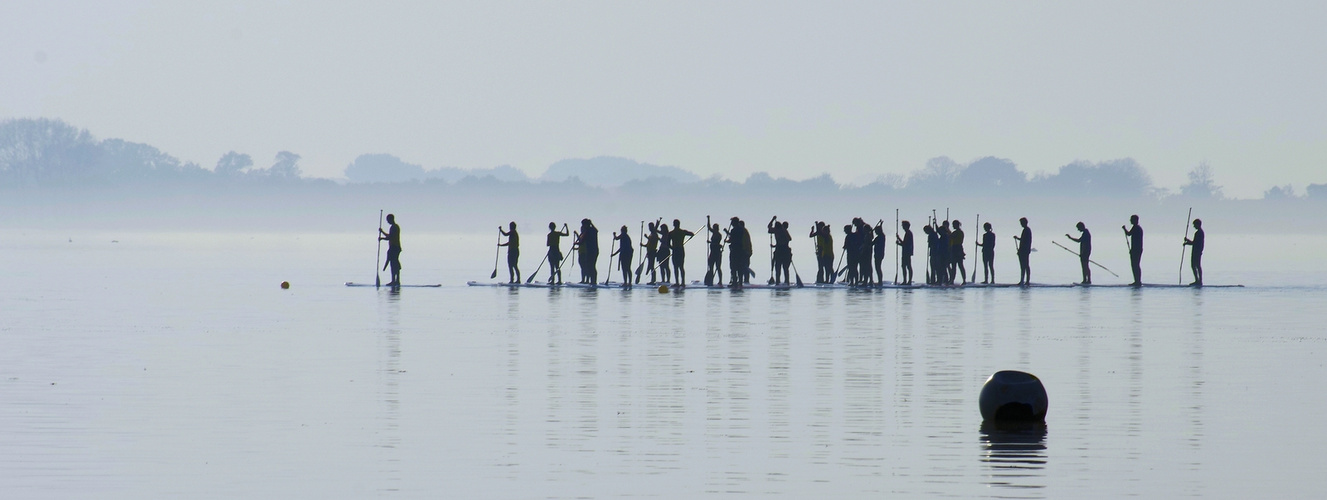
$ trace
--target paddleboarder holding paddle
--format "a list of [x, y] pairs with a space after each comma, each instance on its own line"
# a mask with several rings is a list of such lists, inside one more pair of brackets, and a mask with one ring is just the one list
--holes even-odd
[[1192, 223], [1195, 231], [1192, 239], [1185, 238], [1184, 245], [1188, 245], [1192, 246], [1191, 262], [1191, 269], [1195, 280], [1189, 285], [1201, 287], [1203, 283], [1203, 273], [1201, 265], [1201, 259], [1205, 244], [1205, 233], [1202, 227], [1202, 223], [1201, 219], [1194, 219]]
[[1020, 276], [1018, 285], [1022, 286], [1031, 284], [1030, 277], [1030, 254], [1032, 250], [1032, 231], [1028, 225], [1028, 221], [1026, 217], [1018, 219], [1022, 229], [1021, 236], [1014, 236], [1017, 246], [1017, 253], [1020, 265]]
[[1131, 265], [1134, 281], [1130, 284], [1136, 287], [1142, 286], [1141, 275], [1141, 259], [1143, 251], [1143, 238], [1144, 232], [1139, 223], [1139, 216], [1135, 214], [1130, 217], [1130, 221], [1132, 227], [1121, 226], [1124, 233], [1128, 239]]
[[508, 238], [506, 243], [501, 243], [497, 246], [503, 247], [507, 247], [507, 260], [510, 278], [510, 283], [519, 283], [521, 274], [518, 264], [519, 258], [519, 238], [516, 221], [509, 222], [509, 231], [505, 231], [499, 226], [499, 233]]
[[628, 233], [627, 225], [623, 225], [620, 230], [620, 234], [614, 232], [613, 239], [617, 242], [618, 250], [609, 256], [617, 255], [619, 258], [619, 268], [621, 269], [623, 278], [623, 287], [628, 289], [632, 287], [632, 282], [630, 278], [631, 270], [631, 264], [634, 253], [634, 248], [632, 240]]
[[391, 280], [387, 285], [394, 288], [399, 288], [400, 284], [400, 273], [401, 265], [399, 260], [399, 256], [402, 250], [400, 235], [400, 227], [396, 222], [393, 214], [387, 214], [386, 219], [389, 225], [389, 230], [385, 232], [380, 228], [379, 231], [379, 240], [387, 240], [389, 247], [387, 253], [387, 258], [382, 269], [391, 269]]
[[570, 236], [567, 225], [564, 223], [562, 231], [558, 231], [555, 221], [548, 224], [549, 230], [546, 240], [548, 249], [547, 254], [550, 267], [550, 277], [548, 281], [549, 284], [554, 284], [554, 278], [556, 278], [556, 284], [562, 285], [562, 276], [560, 270], [561, 262], [563, 258], [560, 248], [560, 238], [566, 236]]
[[695, 233], [682, 228], [679, 219], [674, 219], [672, 231], [668, 234], [672, 257], [674, 285], [686, 285], [685, 271], [684, 267], [685, 259], [685, 244]]
[[915, 250], [914, 245], [914, 237], [910, 227], [910, 222], [905, 220], [900, 223], [903, 231], [902, 236], [896, 234], [896, 245], [901, 247], [901, 258], [902, 284], [911, 286], [913, 282], [914, 272], [911, 260]]
[[983, 226], [984, 231], [981, 242], [977, 243], [981, 248], [983, 271], [983, 284], [995, 284], [994, 258], [994, 250], [996, 242], [996, 236], [993, 231], [993, 227], [991, 223], [987, 222]]
[[708, 243], [709, 253], [707, 261], [707, 280], [706, 285], [711, 285], [715, 279], [719, 286], [723, 286], [722, 259], [724, 238], [721, 228], [718, 223], [713, 223], [709, 228], [709, 236]]
[[1090, 256], [1092, 250], [1091, 241], [1091, 234], [1082, 221], [1077, 223], [1076, 227], [1081, 234], [1077, 239], [1066, 232], [1065, 236], [1072, 241], [1079, 243], [1079, 253], [1082, 276], [1082, 285], [1091, 285]]

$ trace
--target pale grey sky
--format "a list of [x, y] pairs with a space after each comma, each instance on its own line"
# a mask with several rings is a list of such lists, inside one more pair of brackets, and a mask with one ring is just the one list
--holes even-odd
[[489, 167], [508, 163], [536, 176], [557, 159], [613, 155], [741, 180], [756, 170], [799, 179], [827, 172], [846, 183], [921, 168], [928, 158], [945, 155], [962, 162], [989, 155], [1012, 159], [1026, 172], [1050, 171], [1075, 160], [1137, 159], [1162, 187], [1177, 188], [1192, 167], [1206, 160], [1229, 195], [1255, 198], [1272, 185], [1327, 183], [1327, 2], [656, 2], [572, 2], [86, 1], [7, 1], [0, 3], [0, 117], [58, 117], [98, 135], [148, 143], [209, 168], [229, 149], [251, 154], [264, 167], [280, 149], [302, 154], [305, 175], [336, 177], [359, 154], [386, 152], [425, 166]]

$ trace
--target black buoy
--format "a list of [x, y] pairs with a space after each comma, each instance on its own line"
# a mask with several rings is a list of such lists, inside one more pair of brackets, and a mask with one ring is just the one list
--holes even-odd
[[1023, 421], [1044, 422], [1048, 406], [1048, 398], [1044, 386], [1036, 376], [1025, 372], [1009, 370], [1004, 370], [991, 375], [983, 386], [979, 398], [980, 411], [985, 421]]

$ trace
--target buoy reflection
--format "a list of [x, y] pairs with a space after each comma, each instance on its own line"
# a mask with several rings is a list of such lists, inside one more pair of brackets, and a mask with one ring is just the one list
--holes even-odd
[[1044, 470], [1047, 462], [1046, 447], [1047, 425], [1040, 422], [1017, 422], [987, 421], [982, 424], [980, 434], [982, 449], [981, 460], [989, 467], [988, 486], [1022, 490], [1026, 493], [1013, 495], [1022, 498], [1043, 498], [1044, 484]]

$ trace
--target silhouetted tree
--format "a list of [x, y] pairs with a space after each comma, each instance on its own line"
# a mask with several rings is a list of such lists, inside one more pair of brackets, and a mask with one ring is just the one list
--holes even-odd
[[1283, 186], [1275, 186], [1269, 189], [1264, 192], [1263, 199], [1268, 200], [1287, 200], [1296, 198], [1292, 185], [1287, 184]]
[[0, 178], [4, 185], [15, 186], [81, 182], [93, 177], [102, 151], [97, 142], [86, 129], [78, 129], [60, 120], [44, 119], [14, 119], [0, 122]]
[[244, 170], [254, 165], [252, 159], [249, 154], [241, 154], [234, 151], [230, 151], [221, 157], [218, 161], [214, 170], [215, 174], [226, 176], [238, 176], [242, 174]]
[[345, 168], [344, 175], [352, 182], [401, 182], [418, 180], [425, 177], [425, 172], [422, 166], [407, 163], [395, 156], [388, 154], [365, 154], [359, 156]]
[[1124, 158], [1105, 162], [1095, 163], [1079, 161], [1060, 167], [1057, 173], [1038, 177], [1034, 181], [1037, 185], [1038, 191], [1048, 194], [1080, 196], [1135, 197], [1149, 195], [1152, 184], [1150, 176], [1137, 162], [1129, 158]]
[[275, 163], [269, 168], [269, 175], [275, 178], [284, 179], [299, 179], [301, 172], [298, 162], [302, 156], [288, 151], [280, 151], [275, 158]]
[[1188, 173], [1188, 184], [1181, 186], [1181, 195], [1187, 197], [1205, 199], [1221, 199], [1223, 196], [1221, 190], [1221, 186], [1216, 185], [1214, 180], [1213, 170], [1205, 161], [1197, 166]]
[[108, 139], [101, 142], [102, 155], [98, 170], [98, 176], [109, 181], [139, 180], [152, 179], [160, 180], [165, 179], [202, 176], [208, 173], [193, 163], [186, 163], [147, 144], [130, 142], [119, 139]]

